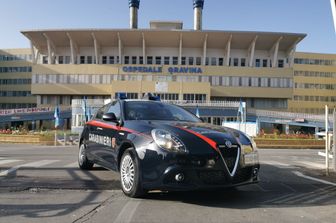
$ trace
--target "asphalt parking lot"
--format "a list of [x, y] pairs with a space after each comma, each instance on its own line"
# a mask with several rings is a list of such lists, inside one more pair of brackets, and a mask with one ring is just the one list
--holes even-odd
[[58, 147], [15, 145], [2, 145], [0, 147], [0, 222], [136, 222], [304, 222], [336, 222], [336, 178], [335, 173], [328, 177], [323, 176], [323, 166], [324, 158], [317, 155], [318, 150], [285, 150], [267, 149], [259, 150], [261, 164], [260, 183], [239, 188], [213, 191], [177, 192], [172, 193], [158, 192], [153, 192], [143, 199], [131, 199], [123, 195], [119, 186], [119, 178], [118, 174], [96, 166], [93, 171], [82, 171], [77, 166], [77, 147]]

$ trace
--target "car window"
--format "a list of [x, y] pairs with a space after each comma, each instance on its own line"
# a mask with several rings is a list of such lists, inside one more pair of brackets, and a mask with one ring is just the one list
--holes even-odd
[[103, 106], [102, 108], [98, 109], [98, 110], [95, 115], [95, 119], [102, 119], [103, 115], [104, 114], [106, 109], [107, 109], [107, 105]]
[[177, 106], [158, 102], [146, 101], [128, 101], [125, 105], [125, 120], [162, 120], [179, 121], [198, 122], [202, 122], [198, 118], [189, 112]]
[[107, 113], [112, 113], [112, 112], [116, 115], [117, 119], [120, 119], [121, 114], [120, 103], [117, 101], [113, 102], [112, 103], [112, 104], [108, 110]]

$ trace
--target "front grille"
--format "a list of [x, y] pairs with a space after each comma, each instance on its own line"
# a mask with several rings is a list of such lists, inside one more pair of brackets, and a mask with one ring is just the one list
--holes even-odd
[[211, 185], [222, 184], [226, 181], [226, 177], [224, 171], [207, 170], [205, 171], [200, 171], [198, 172], [198, 176], [203, 183]]
[[236, 160], [240, 157], [237, 157], [239, 148], [238, 146], [236, 147], [232, 147], [230, 148], [222, 146], [220, 146], [218, 147], [224, 160], [224, 161], [228, 168], [231, 174], [233, 171], [235, 166]]

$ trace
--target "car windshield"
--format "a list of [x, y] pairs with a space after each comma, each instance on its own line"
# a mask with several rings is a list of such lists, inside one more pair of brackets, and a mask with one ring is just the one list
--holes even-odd
[[125, 120], [163, 120], [176, 121], [197, 122], [201, 122], [197, 117], [185, 110], [175, 105], [171, 105], [159, 102], [149, 101], [127, 101], [125, 104]]

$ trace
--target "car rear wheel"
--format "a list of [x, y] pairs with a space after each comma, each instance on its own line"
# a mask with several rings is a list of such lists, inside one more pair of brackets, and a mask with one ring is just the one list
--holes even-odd
[[82, 143], [80, 146], [79, 150], [78, 161], [78, 162], [80, 169], [87, 170], [93, 169], [92, 168], [94, 164], [94, 163], [88, 160], [86, 152], [86, 148], [85, 143]]
[[127, 149], [123, 154], [120, 163], [120, 176], [121, 186], [124, 193], [126, 195], [133, 198], [142, 196], [144, 193], [141, 183], [139, 169], [139, 162], [138, 160], [131, 149]]

